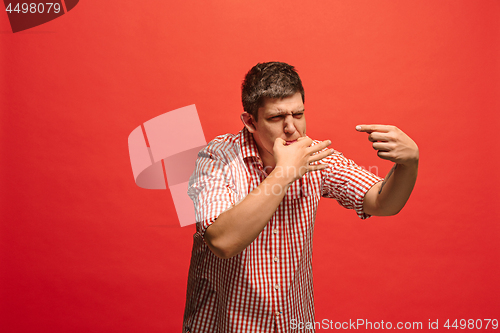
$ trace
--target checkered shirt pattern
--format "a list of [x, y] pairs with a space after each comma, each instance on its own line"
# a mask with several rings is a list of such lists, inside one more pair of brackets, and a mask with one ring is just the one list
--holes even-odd
[[300, 322], [314, 322], [314, 310], [312, 260], [312, 244], [315, 216], [320, 197], [335, 198], [342, 206], [355, 210], [360, 218], [364, 219], [368, 217], [362, 209], [364, 195], [380, 178], [358, 166], [337, 151], [320, 162], [330, 166], [324, 170], [309, 172], [290, 186], [283, 200], [270, 220], [257, 238], [241, 253], [229, 259], [218, 258], [207, 246], [203, 238], [205, 231], [221, 213], [238, 203], [264, 180], [266, 176], [253, 135], [245, 128], [237, 134], [228, 134], [216, 137], [199, 153], [195, 170], [190, 179], [188, 193], [195, 205], [196, 225], [189, 274], [183, 329], [184, 333], [275, 332], [289, 332], [292, 318]]

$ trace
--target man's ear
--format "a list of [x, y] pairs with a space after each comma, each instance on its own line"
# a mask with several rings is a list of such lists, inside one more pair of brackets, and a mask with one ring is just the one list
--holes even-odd
[[247, 112], [243, 112], [240, 116], [240, 118], [245, 126], [248, 130], [250, 133], [254, 133], [256, 131], [255, 122], [254, 118], [248, 113]]

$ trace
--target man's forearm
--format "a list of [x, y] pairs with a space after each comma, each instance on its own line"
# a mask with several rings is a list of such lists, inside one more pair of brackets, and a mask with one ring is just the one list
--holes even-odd
[[283, 177], [276, 177], [276, 168], [263, 182], [236, 205], [221, 214], [205, 232], [205, 240], [210, 249], [218, 256], [222, 258], [229, 258], [235, 256], [246, 248], [249, 244], [255, 240], [271, 218], [282, 201], [290, 183]]
[[388, 174], [383, 182], [377, 184], [366, 194], [363, 206], [365, 213], [370, 215], [383, 216], [395, 215], [403, 208], [410, 196], [416, 182], [418, 170], [418, 162], [406, 165], [396, 163], [395, 165]]

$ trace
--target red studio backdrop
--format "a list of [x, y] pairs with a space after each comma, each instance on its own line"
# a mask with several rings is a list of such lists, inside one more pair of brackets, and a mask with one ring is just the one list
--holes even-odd
[[285, 61], [297, 67], [305, 86], [308, 134], [315, 139], [332, 140], [332, 147], [383, 177], [390, 169], [392, 163], [378, 159], [365, 134], [354, 131], [357, 124], [379, 123], [396, 125], [412, 137], [420, 147], [420, 167], [417, 185], [408, 203], [398, 216], [361, 220], [335, 202], [323, 199], [318, 209], [314, 245], [314, 278], [317, 321], [423, 322], [423, 328], [438, 320], [441, 331], [447, 319], [483, 320], [483, 331], [487, 319], [500, 319], [499, 169], [500, 53], [500, 2], [496, 0], [390, 1], [375, 0], [301, 1], [104, 1], [80, 1], [69, 13], [32, 28], [14, 33], [6, 11], [0, 14], [0, 332], [180, 332], [181, 328], [194, 224], [181, 228], [169, 190], [146, 190], [135, 185], [127, 144], [129, 133], [146, 121], [171, 110], [195, 104], [207, 142], [217, 135], [241, 130], [240, 84], [246, 71], [259, 61]]

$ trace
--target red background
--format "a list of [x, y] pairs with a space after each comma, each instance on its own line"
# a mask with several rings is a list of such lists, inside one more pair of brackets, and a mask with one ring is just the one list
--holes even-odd
[[296, 65], [305, 85], [308, 134], [315, 139], [331, 139], [334, 147], [366, 167], [376, 167], [383, 177], [392, 165], [377, 158], [364, 134], [353, 129], [359, 123], [396, 124], [418, 143], [421, 153], [419, 178], [411, 199], [399, 216], [362, 221], [333, 201], [323, 200], [317, 214], [314, 253], [316, 320], [422, 321], [425, 328], [429, 320], [500, 318], [499, 176], [500, 2], [496, 1], [273, 1], [84, 1], [64, 16], [28, 31], [12, 34], [6, 14], [0, 13], [0, 325], [2, 332], [180, 332], [194, 225], [180, 229], [169, 191], [144, 190], [135, 185], [128, 155], [127, 136], [138, 125], [164, 112], [195, 103], [208, 141], [219, 134], [240, 131], [240, 84], [246, 71], [257, 62], [280, 60]]

